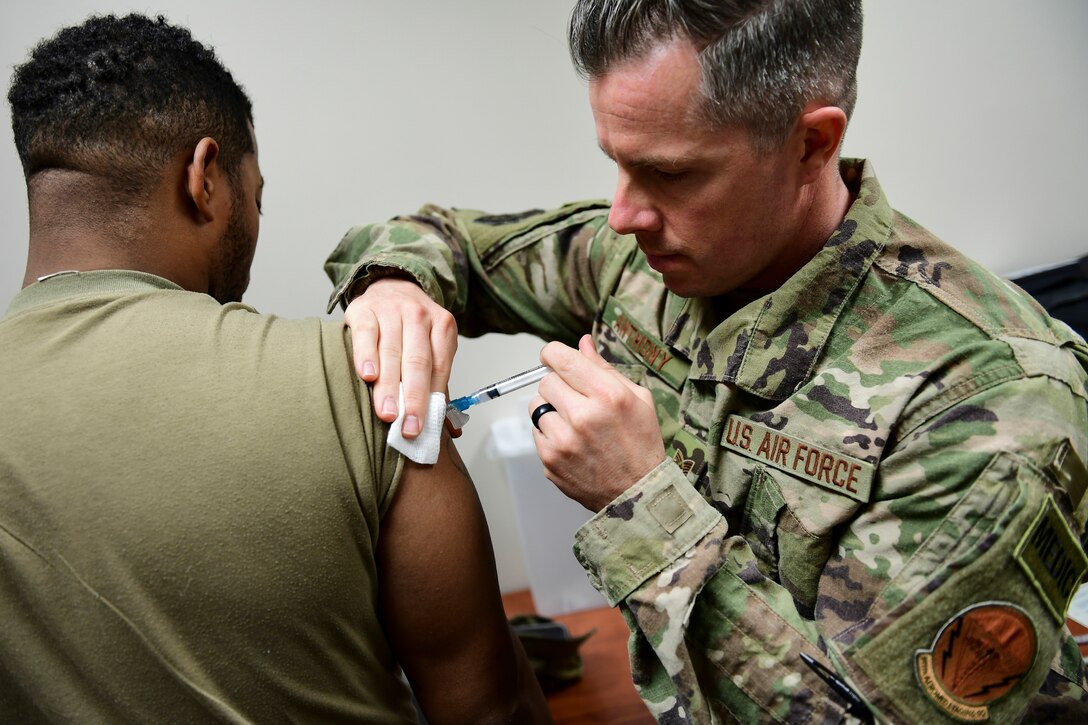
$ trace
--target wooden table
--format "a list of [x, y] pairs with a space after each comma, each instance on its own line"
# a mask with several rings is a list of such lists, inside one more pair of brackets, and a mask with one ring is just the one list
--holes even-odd
[[[629, 629], [618, 610], [605, 607], [551, 617], [566, 626], [572, 636], [578, 636], [596, 627], [596, 633], [583, 643], [579, 649], [584, 665], [583, 677], [575, 684], [547, 695], [548, 708], [557, 724], [649, 725], [656, 722], [641, 701], [632, 683], [626, 645]], [[536, 613], [531, 594], [527, 589], [503, 595], [503, 601], [507, 617]]]

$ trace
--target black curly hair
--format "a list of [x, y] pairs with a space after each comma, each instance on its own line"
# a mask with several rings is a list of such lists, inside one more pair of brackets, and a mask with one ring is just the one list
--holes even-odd
[[26, 63], [15, 68], [8, 97], [11, 107], [14, 139], [28, 184], [34, 175], [50, 169], [76, 170], [108, 178], [118, 192], [134, 195], [146, 193], [159, 178], [166, 163], [175, 154], [195, 146], [205, 135], [214, 138], [219, 146], [219, 162], [232, 179], [244, 155], [255, 150], [248, 124], [252, 123], [252, 105], [245, 92], [216, 58], [214, 51], [193, 39], [188, 29], [171, 25], [161, 16], [154, 19], [136, 13], [118, 18], [114, 15], [92, 16], [80, 25], [65, 28], [35, 47]]

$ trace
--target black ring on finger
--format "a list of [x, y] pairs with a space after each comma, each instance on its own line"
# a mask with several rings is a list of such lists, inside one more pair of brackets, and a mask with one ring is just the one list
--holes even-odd
[[533, 425], [537, 430], [542, 432], [538, 424], [540, 417], [549, 412], [556, 412], [556, 408], [552, 404], [545, 402], [532, 411], [531, 416], [531, 420]]

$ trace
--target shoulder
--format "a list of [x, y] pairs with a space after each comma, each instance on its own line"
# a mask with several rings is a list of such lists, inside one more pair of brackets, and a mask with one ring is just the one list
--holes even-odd
[[248, 399], [250, 408], [289, 413], [276, 400], [289, 401], [298, 409], [329, 415], [329, 402], [346, 401], [333, 409], [354, 410], [362, 393], [352, 370], [350, 342], [342, 322], [313, 317], [294, 319], [259, 312], [242, 303], [221, 304], [206, 295], [175, 291], [165, 291], [128, 298], [126, 308], [104, 318], [101, 332], [136, 348], [131, 355], [145, 359], [161, 359], [163, 368], [169, 370], [171, 380], [218, 389], [220, 395]]
[[610, 203], [601, 199], [568, 203], [558, 208], [547, 210], [535, 209], [509, 214], [492, 214], [475, 210], [457, 210], [458, 219], [468, 228], [477, 248], [483, 257], [493, 247], [501, 249], [512, 240], [532, 241], [573, 228], [584, 229], [591, 234], [602, 229], [606, 229]]
[[268, 364], [288, 363], [299, 358], [320, 358], [322, 350], [350, 352], [349, 342], [344, 333], [345, 328], [342, 322], [314, 317], [292, 319], [260, 312], [249, 306], [241, 303], [220, 304], [205, 295], [190, 295], [180, 304], [163, 304], [163, 313], [171, 316], [174, 325], [183, 325], [191, 331], [203, 334], [216, 346], [241, 353], [246, 350], [274, 351], [278, 354], [263, 361]]
[[1068, 326], [1051, 318], [1031, 296], [948, 245], [909, 218], [895, 212], [889, 236], [837, 324], [823, 368], [851, 380], [855, 396], [863, 389], [875, 396], [871, 403], [895, 420], [901, 434], [942, 415], [953, 407], [983, 394], [995, 398], [1021, 398], [1025, 391], [1045, 390], [1067, 409], [1073, 400], [1088, 401], [1088, 347]]
[[990, 338], [1021, 337], [1058, 345], [1063, 344], [1070, 336], [1064, 325], [1055, 322], [1035, 300], [1011, 282], [992, 272], [944, 242], [905, 215], [896, 213], [891, 233], [883, 252], [873, 263], [876, 270], [923, 294], [917, 302], [935, 310], [948, 310], [963, 319], [965, 325], [975, 328], [983, 335]]

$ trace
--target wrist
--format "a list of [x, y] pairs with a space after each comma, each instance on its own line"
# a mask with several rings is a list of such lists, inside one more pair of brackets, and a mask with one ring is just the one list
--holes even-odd
[[408, 281], [420, 287], [418, 280], [409, 272], [398, 267], [378, 266], [371, 266], [366, 269], [363, 275], [356, 279], [347, 289], [344, 300], [348, 303], [364, 293], [371, 285], [383, 280], [394, 279]]

